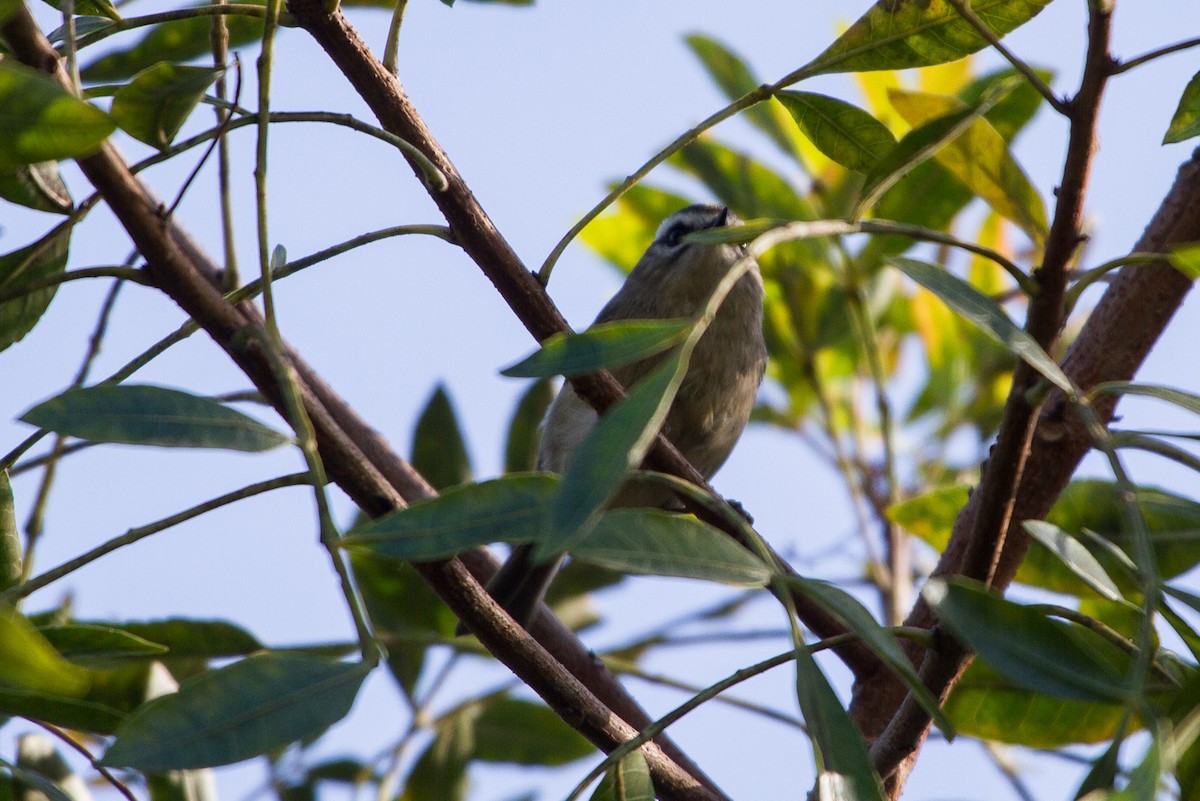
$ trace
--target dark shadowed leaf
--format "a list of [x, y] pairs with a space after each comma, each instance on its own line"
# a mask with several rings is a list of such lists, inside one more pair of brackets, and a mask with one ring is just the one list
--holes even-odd
[[1200, 135], [1200, 73], [1196, 73], [1188, 83], [1183, 92], [1175, 112], [1163, 139], [1163, 144], [1179, 142]]
[[525, 359], [501, 371], [503, 375], [511, 377], [549, 377], [560, 375], [571, 377], [626, 365], [659, 353], [682, 341], [690, 327], [689, 320], [623, 320], [598, 324], [579, 334], [558, 333], [545, 340], [540, 349]]
[[900, 677], [915, 695], [921, 705], [932, 717], [947, 739], [953, 739], [955, 733], [950, 721], [942, 714], [936, 699], [919, 677], [912, 662], [904, 652], [895, 636], [880, 624], [862, 604], [850, 594], [829, 583], [792, 576], [787, 579], [787, 583], [839, 620], [846, 629], [854, 633]]
[[[0, 290], [18, 290], [22, 285], [59, 275], [65, 271], [70, 239], [70, 230], [0, 257]], [[38, 322], [48, 307], [58, 288], [54, 286], [36, 290], [0, 304], [0, 351], [21, 340]]]
[[796, 649], [796, 688], [799, 705], [811, 738], [820, 756], [816, 797], [853, 801], [881, 801], [886, 797], [878, 776], [875, 772], [859, 729], [843, 706], [810, 652], [804, 647]]
[[136, 622], [112, 622], [93, 621], [91, 623], [115, 627], [136, 637], [165, 646], [169, 649], [166, 658], [197, 658], [206, 659], [246, 655], [262, 649], [263, 645], [251, 634], [240, 626], [226, 621], [183, 618], [166, 618], [168, 619]]
[[141, 71], [128, 83], [120, 87], [112, 99], [111, 114], [121, 129], [136, 139], [161, 150], [168, 147], [209, 88], [221, 73], [222, 69], [182, 66], [162, 61]]
[[590, 801], [654, 801], [655, 795], [651, 775], [645, 759], [640, 750], [635, 750], [621, 758], [619, 762], [608, 769], [590, 798]]
[[932, 609], [957, 637], [978, 653], [992, 668], [1019, 687], [1061, 698], [1089, 701], [1124, 701], [1129, 692], [1124, 674], [1102, 655], [1109, 652], [1097, 635], [1087, 630], [1048, 618], [1042, 612], [1005, 600], [971, 581], [937, 579], [929, 580], [922, 592]]
[[[114, 5], [108, 0], [78, 0], [74, 4], [73, 13], [90, 17], [102, 17], [112, 21], [117, 21], [121, 19]], [[52, 6], [61, 11], [65, 9], [66, 5], [62, 0], [45, 0]]]
[[888, 152], [895, 146], [896, 140], [887, 127], [865, 111], [853, 105], [829, 96], [805, 92], [787, 91], [776, 95], [800, 128], [819, 150], [832, 160], [851, 170], [867, 172]]
[[1073, 744], [1102, 742], [1113, 737], [1124, 713], [1123, 705], [1096, 701], [1056, 698], [1014, 685], [982, 661], [975, 660], [955, 687], [945, 704], [945, 712], [962, 734], [1026, 747], [1051, 749]]
[[[903, 69], [944, 63], [956, 60], [988, 46], [989, 42], [946, 0], [925, 0], [921, 2], [898, 2], [894, 0], [879, 0], [807, 68], [818, 72], [835, 72]], [[1039, 13], [1051, 0], [972, 0], [969, 7], [998, 37], [1002, 37]]]
[[475, 703], [462, 706], [436, 722], [434, 739], [418, 758], [397, 801], [460, 801], [466, 797], [467, 783], [466, 768], [474, 753], [475, 739], [474, 725], [480, 711], [480, 704]]
[[6, 687], [69, 697], [80, 697], [88, 690], [90, 677], [87, 671], [66, 661], [40, 633], [35, 630], [23, 616], [10, 609], [0, 609], [0, 681]]
[[[127, 80], [141, 71], [161, 62], [182, 63], [202, 57], [211, 57], [210, 37], [212, 25], [209, 17], [201, 16], [160, 23], [149, 28], [147, 33], [132, 45], [111, 52], [84, 66], [81, 71], [85, 83], [115, 82]], [[227, 15], [225, 19], [229, 35], [229, 47], [234, 49], [260, 39], [263, 31], [262, 16]]]
[[305, 656], [265, 653], [249, 657], [224, 668], [197, 676], [183, 683], [177, 693], [160, 697], [142, 706], [123, 723], [102, 761], [105, 765], [151, 771], [201, 768], [233, 763], [266, 753], [321, 732], [347, 714], [370, 667], [363, 663], [348, 663]]
[[487, 698], [482, 702], [482, 708], [475, 722], [475, 758], [488, 762], [552, 766], [563, 765], [594, 753], [596, 749], [586, 739], [569, 727], [553, 712], [543, 704], [500, 695]]
[[150, 658], [165, 654], [169, 649], [164, 645], [150, 641], [114, 627], [91, 624], [72, 623], [68, 624], [42, 627], [38, 630], [56, 650], [65, 657], [81, 664], [93, 665], [131, 658]]
[[62, 214], [68, 214], [73, 208], [73, 201], [68, 188], [62, 179], [56, 161], [46, 161], [9, 168], [0, 168], [0, 198], [36, 210]]
[[12, 787], [15, 791], [15, 798], [24, 800], [31, 796], [40, 797], [48, 801], [83, 801], [83, 799], [73, 797], [66, 792], [59, 785], [37, 771], [11, 764], [4, 760], [0, 759], [0, 767], [12, 775]]
[[7, 58], [0, 62], [0, 168], [71, 158], [94, 152], [116, 127], [111, 117], [101, 110], [74, 96], [46, 75]]
[[541, 425], [555, 392], [551, 379], [541, 379], [532, 383], [520, 399], [509, 423], [505, 444], [505, 474], [534, 471], [537, 466], [537, 457], [541, 435]]
[[[990, 205], [997, 213], [1016, 224], [1038, 243], [1043, 241], [1048, 229], [1045, 209], [1041, 197], [1009, 151], [1004, 139], [984, 116], [974, 118], [964, 131], [935, 153], [935, 158], [973, 192]], [[907, 122], [914, 126], [920, 126], [948, 115], [965, 111], [971, 107], [952, 97], [893, 89], [888, 94], [893, 106]]]
[[689, 515], [674, 514], [655, 509], [615, 509], [604, 514], [585, 538], [571, 549], [572, 556], [624, 572], [692, 578], [744, 585], [762, 586], [771, 576], [770, 568], [757, 557], [716, 529]]
[[469, 481], [472, 473], [470, 459], [454, 406], [444, 387], [439, 384], [431, 396], [420, 416], [414, 429], [411, 463], [438, 491]]
[[911, 278], [937, 295], [953, 309], [1038, 371], [1042, 376], [1071, 396], [1076, 394], [1068, 378], [1054, 361], [1031, 336], [1016, 326], [999, 304], [947, 270], [927, 263], [901, 257], [895, 257], [888, 260]]
[[112, 734], [126, 716], [120, 711], [98, 702], [0, 686], [0, 715], [18, 716], [76, 730], [105, 735]]
[[269, 450], [289, 442], [287, 437], [255, 420], [214, 400], [171, 389], [145, 385], [106, 385], [69, 390], [29, 410], [20, 418], [25, 422], [92, 442], [119, 443], [170, 447], [217, 448], [254, 452]]
[[634, 386], [626, 397], [607, 411], [577, 449], [551, 503], [547, 535], [535, 551], [535, 558], [542, 558], [571, 549], [587, 535], [599, 517], [601, 509], [616, 492], [629, 471], [639, 466], [654, 437], [662, 426], [686, 368], [682, 350], [676, 350]]
[[394, 559], [425, 560], [445, 558], [468, 548], [495, 542], [521, 543], [537, 539], [542, 529], [545, 509], [559, 483], [558, 477], [550, 474], [517, 474], [481, 483], [455, 487], [441, 495], [373, 520], [352, 529], [343, 540], [346, 547]]
[[22, 578], [23, 552], [22, 540], [18, 530], [15, 512], [14, 496], [7, 470], [0, 470], [0, 592], [6, 591], [20, 582]]

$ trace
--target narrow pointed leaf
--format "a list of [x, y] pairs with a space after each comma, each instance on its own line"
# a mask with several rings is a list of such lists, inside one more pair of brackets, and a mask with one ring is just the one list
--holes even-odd
[[1200, 71], [1188, 83], [1183, 92], [1171, 121], [1163, 139], [1163, 144], [1176, 143], [1200, 135]]
[[26, 792], [15, 797], [20, 798], [26, 795], [40, 795], [49, 801], [81, 801], [68, 794], [57, 784], [36, 771], [23, 768], [0, 759], [0, 764], [7, 772], [11, 773], [14, 785]]
[[896, 140], [887, 127], [867, 112], [853, 105], [832, 97], [808, 92], [788, 91], [776, 95], [800, 128], [813, 144], [830, 159], [851, 170], [867, 172], [896, 145]]
[[888, 260], [911, 278], [937, 295], [953, 309], [1029, 364], [1048, 380], [1069, 396], [1076, 394], [1070, 380], [1030, 335], [1016, 326], [999, 304], [956, 276], [937, 266], [907, 258], [894, 257]]
[[484, 699], [479, 715], [474, 722], [474, 758], [486, 762], [537, 766], [554, 766], [563, 765], [595, 753], [597, 749], [582, 736], [569, 727], [552, 711], [542, 703], [513, 698], [505, 694]]
[[1052, 553], [1057, 556], [1068, 569], [1098, 594], [1111, 601], [1124, 601], [1123, 595], [1098, 560], [1080, 543], [1059, 527], [1045, 521], [1027, 520], [1022, 523], [1023, 529]]
[[[1049, 227], [1042, 199], [1020, 166], [1008, 150], [1006, 141], [983, 115], [974, 118], [962, 133], [936, 152], [935, 158], [974, 193], [990, 205], [997, 213], [1016, 224], [1038, 243], [1043, 241]], [[892, 105], [906, 121], [915, 126], [920, 126], [950, 114], [961, 113], [971, 107], [953, 97], [923, 93], [892, 90], [889, 95]]]
[[693, 578], [743, 585], [762, 586], [771, 576], [770, 568], [757, 557], [716, 529], [689, 515], [672, 514], [658, 509], [615, 509], [604, 514], [590, 533], [570, 551], [574, 557], [624, 572]]
[[1089, 390], [1089, 394], [1101, 394], [1132, 395], [1156, 398], [1180, 407], [1195, 414], [1200, 414], [1200, 396], [1191, 393], [1165, 386], [1118, 381], [1100, 383], [1094, 386]]
[[121, 128], [136, 139], [161, 150], [168, 147], [209, 88], [221, 73], [222, 69], [182, 66], [162, 61], [142, 71], [116, 91], [112, 101], [111, 114]]
[[363, 663], [348, 663], [303, 656], [263, 653], [185, 681], [177, 693], [158, 698], [139, 708], [118, 730], [116, 739], [105, 753], [102, 764], [151, 771], [194, 769], [233, 763], [270, 752], [323, 731], [347, 714], [370, 667]]
[[505, 444], [505, 465], [504, 469], [506, 474], [533, 471], [537, 466], [537, 457], [541, 435], [541, 425], [555, 392], [552, 382], [548, 379], [541, 379], [534, 382], [521, 397], [509, 423]]
[[72, 623], [63, 625], [45, 626], [38, 629], [51, 645], [65, 657], [82, 664], [91, 664], [96, 661], [113, 660], [134, 657], [149, 658], [167, 653], [169, 649], [164, 645], [150, 641], [114, 627], [91, 624]]
[[81, 697], [90, 686], [90, 677], [87, 671], [66, 661], [41, 634], [36, 631], [23, 616], [11, 609], [0, 609], [0, 683], [8, 687], [69, 697]]
[[454, 406], [444, 386], [439, 384], [422, 411], [414, 430], [411, 463], [438, 491], [470, 481], [472, 473], [470, 458]]
[[648, 765], [640, 750], [635, 750], [622, 757], [619, 762], [608, 769], [590, 798], [590, 801], [653, 801], [656, 797]]
[[787, 583], [839, 620], [847, 630], [854, 633], [902, 679], [948, 740], [954, 738], [955, 730], [950, 721], [942, 712], [937, 700], [919, 677], [912, 662], [904, 652], [895, 636], [878, 622], [864, 606], [850, 594], [827, 582], [812, 580], [794, 576], [787, 579]]
[[[893, 0], [879, 0], [806, 69], [817, 73], [900, 69], [933, 65], [953, 61], [987, 47], [990, 43], [945, 0], [925, 0], [921, 2], [897, 2]], [[975, 13], [998, 37], [1002, 37], [1038, 14], [1051, 0], [972, 0], [970, 6]]]
[[598, 324], [579, 334], [560, 333], [549, 337], [537, 352], [500, 372], [510, 377], [551, 377], [557, 375], [571, 377], [623, 366], [659, 353], [681, 342], [690, 327], [689, 320], [624, 320]]
[[169, 650], [165, 659], [184, 658], [196, 658], [209, 659], [246, 655], [265, 648], [260, 641], [242, 627], [226, 621], [183, 618], [164, 618], [166, 619], [132, 622], [109, 622], [91, 621], [92, 625], [111, 626], [135, 637], [165, 646]]
[[429, 560], [443, 558], [475, 546], [496, 542], [520, 543], [536, 540], [542, 530], [545, 509], [559, 484], [559, 477], [549, 474], [518, 474], [486, 482], [455, 487], [441, 495], [373, 520], [351, 530], [342, 541], [347, 547], [394, 559], [411, 560]]
[[880, 780], [873, 767], [860, 731], [838, 698], [810, 652], [802, 647], [796, 649], [796, 690], [801, 711], [818, 754], [817, 798], [851, 801], [882, 801], [886, 798]]
[[1026, 689], [1062, 698], [1095, 701], [1125, 701], [1130, 693], [1121, 673], [1099, 654], [1103, 652], [1096, 644], [1099, 635], [1048, 618], [1039, 611], [1013, 603], [965, 580], [951, 581], [939, 578], [929, 580], [922, 592], [932, 609], [957, 637], [978, 653], [991, 667], [1011, 682]]
[[94, 153], [116, 127], [111, 117], [101, 110], [74, 96], [46, 75], [8, 58], [0, 61], [0, 168], [76, 157]]
[[17, 525], [15, 513], [14, 496], [7, 470], [0, 470], [0, 592], [6, 591], [21, 581], [23, 572], [23, 548]]
[[638, 467], [663, 423], [685, 371], [686, 364], [681, 350], [675, 352], [633, 387], [627, 397], [609, 409], [577, 449], [552, 501], [547, 536], [536, 549], [535, 556], [541, 558], [569, 550], [586, 536], [599, 517], [601, 509], [615, 494], [629, 471]]
[[272, 449], [288, 442], [288, 438], [250, 417], [213, 400], [166, 388], [144, 385], [106, 385], [70, 390], [29, 410], [20, 418], [25, 422], [92, 442], [119, 443], [170, 447], [217, 448], [254, 452]]
[[[212, 25], [210, 16], [202, 16], [164, 22], [152, 26], [142, 38], [131, 45], [108, 53], [84, 66], [81, 71], [85, 83], [113, 82], [125, 81], [143, 70], [161, 62], [181, 63], [211, 54], [210, 34]], [[225, 20], [229, 35], [229, 48], [234, 49], [260, 39], [263, 31], [263, 18], [245, 15], [226, 15]]]
[[[70, 241], [70, 232], [66, 231], [48, 240], [44, 240], [0, 257], [0, 289], [14, 290], [42, 279], [47, 279], [61, 274], [65, 271]], [[4, 302], [0, 304], [0, 351], [19, 341], [32, 330], [47, 309], [57, 290], [55, 285], [47, 288], [39, 289]]]
[[108, 735], [113, 733], [124, 719], [124, 713], [102, 703], [78, 698], [70, 698], [39, 692], [0, 686], [0, 715], [18, 716], [80, 731]]
[[[79, 0], [74, 5], [74, 13], [87, 16], [84, 18], [97, 17], [112, 21], [119, 21], [121, 18], [114, 5], [110, 0]], [[46, 0], [50, 5], [61, 11], [65, 10], [66, 4], [63, 0]]]

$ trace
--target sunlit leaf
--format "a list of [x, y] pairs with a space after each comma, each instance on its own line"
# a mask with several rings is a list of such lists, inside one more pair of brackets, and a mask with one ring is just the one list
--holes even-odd
[[96, 151], [116, 127], [112, 118], [106, 113], [73, 95], [49, 77], [10, 58], [0, 61], [0, 168], [85, 156]]
[[181, 66], [167, 62], [161, 62], [139, 72], [132, 80], [117, 90], [112, 101], [111, 114], [121, 128], [136, 139], [161, 150], [168, 147], [211, 85], [223, 73], [221, 69]]
[[453, 403], [443, 385], [438, 384], [420, 415], [414, 431], [411, 461], [413, 466], [438, 491], [469, 481], [472, 474], [471, 464], [465, 441]]
[[0, 470], [0, 592], [6, 591], [20, 582], [23, 574], [23, 546], [16, 522], [14, 495], [7, 470]]
[[233, 763], [277, 749], [320, 732], [347, 714], [370, 666], [305, 656], [265, 653], [249, 657], [223, 668], [184, 681], [178, 692], [155, 699], [141, 707], [123, 723], [102, 761], [104, 765], [151, 771], [200, 768]]
[[621, 320], [597, 324], [582, 333], [561, 333], [553, 335], [544, 341], [540, 349], [525, 359], [503, 370], [502, 374], [511, 377], [549, 377], [557, 375], [572, 377], [626, 365], [659, 353], [679, 343], [686, 336], [691, 324], [689, 320], [671, 319], [667, 320]]
[[1178, 105], [1163, 139], [1163, 144], [1176, 143], [1200, 135], [1200, 73], [1196, 73], [1187, 84], [1179, 101]]
[[[893, 0], [879, 0], [807, 68], [817, 72], [836, 72], [893, 69], [927, 66], [952, 61], [987, 47], [989, 43], [947, 0], [926, 0], [922, 2], [897, 2]], [[970, 8], [998, 37], [1002, 37], [1039, 13], [1051, 0], [972, 0]]]
[[776, 95], [809, 140], [829, 158], [851, 170], [867, 172], [888, 152], [895, 146], [896, 140], [886, 126], [862, 109], [835, 98], [813, 93], [790, 91]]
[[615, 509], [604, 514], [585, 538], [571, 549], [572, 556], [624, 572], [684, 577], [738, 584], [762, 586], [772, 573], [765, 563], [723, 533], [690, 515], [672, 514], [658, 509]]
[[936, 578], [926, 584], [922, 594], [937, 615], [957, 637], [978, 653], [992, 668], [1017, 686], [1056, 697], [1088, 701], [1125, 701], [1129, 693], [1127, 681], [1114, 665], [1102, 657], [1098, 636], [1084, 629], [1053, 620], [1038, 611], [1006, 600], [971, 582]]
[[0, 609], [0, 683], [11, 688], [68, 697], [80, 697], [87, 691], [91, 680], [89, 672], [66, 661], [41, 634], [36, 631], [23, 616], [10, 608]]
[[24, 422], [89, 441], [190, 448], [218, 448], [252, 452], [272, 449], [288, 442], [288, 438], [248, 416], [216, 401], [176, 390], [146, 385], [102, 385], [69, 390], [27, 411], [21, 418]]
[[1168, 256], [1170, 264], [1194, 282], [1200, 276], [1200, 244], [1185, 244], [1174, 248]]
[[559, 483], [558, 477], [550, 474], [516, 474], [491, 481], [454, 487], [437, 497], [426, 500], [355, 527], [344, 537], [343, 544], [354, 550], [363, 550], [388, 558], [420, 561], [445, 558], [472, 547], [493, 542], [529, 542], [537, 538], [542, 530], [545, 510]]
[[914, 497], [890, 506], [886, 511], [887, 518], [927, 543], [939, 552], [944, 549], [950, 538], [955, 520], [969, 498], [971, 488], [963, 483], [932, 489]]
[[[1042, 242], [1049, 228], [1042, 199], [1008, 149], [1004, 139], [985, 118], [975, 117], [963, 132], [937, 151], [934, 157], [970, 189], [1001, 215], [1017, 224], [1036, 242]], [[971, 107], [952, 97], [895, 90], [888, 94], [894, 107], [911, 125], [920, 126], [952, 114], [964, 112]]]
[[[0, 289], [14, 291], [25, 285], [62, 274], [65, 270], [70, 240], [70, 230], [0, 257]], [[0, 304], [0, 351], [19, 341], [32, 330], [47, 309], [57, 290], [56, 284], [20, 296]]]
[[911, 278], [936, 294], [957, 312], [1033, 367], [1043, 376], [1070, 396], [1076, 394], [1070, 380], [1030, 335], [1016, 326], [999, 304], [945, 269], [923, 262], [901, 257], [895, 257], [888, 260]]

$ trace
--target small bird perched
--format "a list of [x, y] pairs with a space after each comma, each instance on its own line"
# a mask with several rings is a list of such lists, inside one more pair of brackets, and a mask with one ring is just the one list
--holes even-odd
[[[705, 478], [711, 477], [727, 458], [748, 421], [768, 358], [762, 328], [764, 289], [757, 264], [752, 264], [723, 302], [714, 320], [697, 344], [664, 426], [664, 433]], [[595, 323], [632, 319], [690, 318], [701, 308], [720, 279], [747, 253], [744, 246], [733, 244], [692, 244], [681, 241], [686, 233], [742, 224], [725, 206], [696, 204], [668, 216], [623, 285], [597, 316]], [[486, 589], [516, 621], [528, 628], [563, 557], [538, 564], [532, 559], [533, 545], [518, 545]], [[538, 469], [563, 473], [577, 448], [598, 421], [597, 412], [565, 382], [546, 414], [537, 465]], [[655, 486], [628, 484], [610, 505], [632, 507], [672, 505], [671, 493]], [[627, 389], [660, 363], [662, 355], [613, 369], [613, 374]]]

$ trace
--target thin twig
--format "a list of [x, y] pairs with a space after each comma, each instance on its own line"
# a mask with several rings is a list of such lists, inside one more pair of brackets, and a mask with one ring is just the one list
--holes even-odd
[[48, 732], [85, 758], [93, 769], [94, 769], [115, 789], [128, 801], [139, 801], [129, 788], [106, 768], [99, 761], [90, 751], [72, 737], [65, 731], [54, 725], [43, 721], [29, 719], [34, 723]]
[[1126, 61], [1117, 61], [1110, 68], [1110, 75], [1120, 74], [1157, 58], [1200, 45], [1200, 36], [1168, 46], [1151, 51], [1145, 54]]

